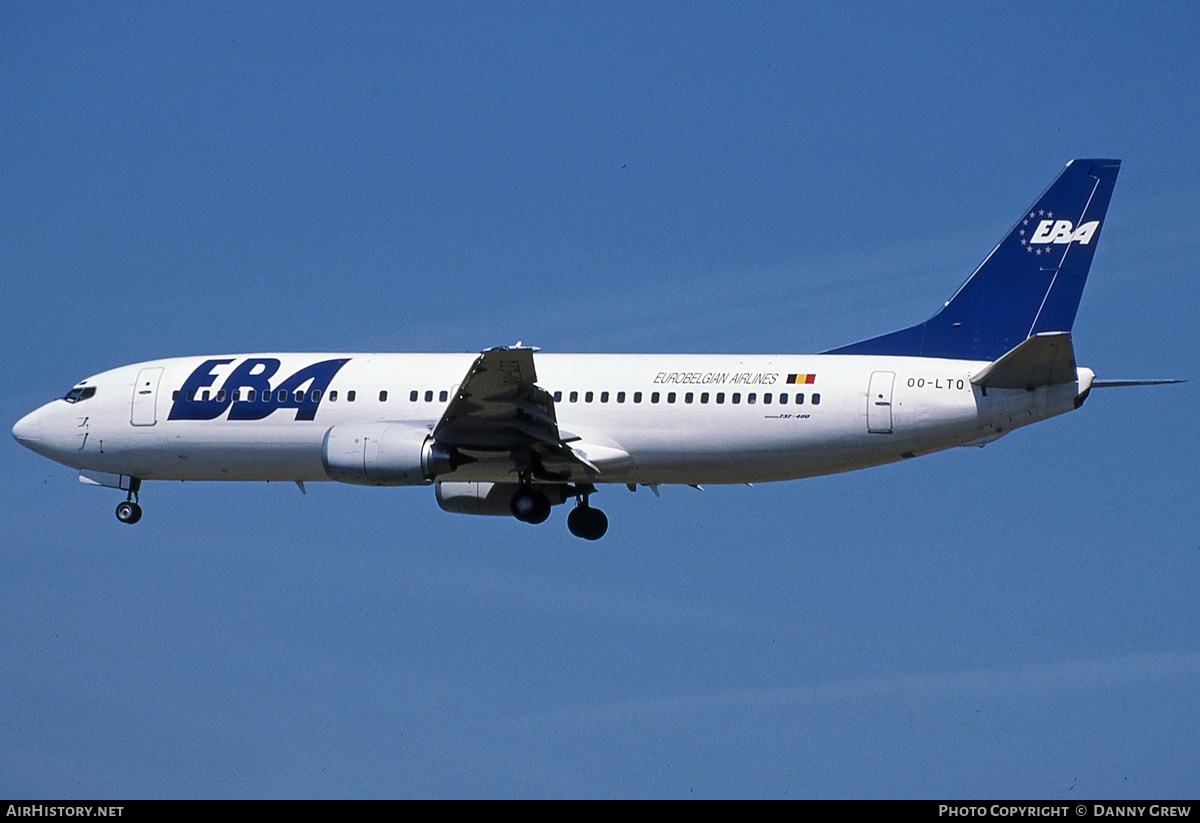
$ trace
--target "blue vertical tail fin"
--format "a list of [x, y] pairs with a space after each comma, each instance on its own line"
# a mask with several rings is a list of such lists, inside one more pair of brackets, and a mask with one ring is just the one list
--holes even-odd
[[1077, 159], [1070, 162], [952, 298], [937, 314], [922, 324], [832, 350], [826, 353], [894, 355], [994, 361], [1033, 335], [1071, 331], [1120, 166], [1119, 159]]

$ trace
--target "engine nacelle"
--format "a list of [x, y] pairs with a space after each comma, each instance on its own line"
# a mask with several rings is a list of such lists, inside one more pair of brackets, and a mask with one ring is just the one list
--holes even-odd
[[[439, 506], [447, 512], [493, 516], [514, 516], [511, 507], [512, 498], [521, 487], [518, 483], [457, 482], [437, 482], [436, 487], [436, 498]], [[567, 484], [536, 484], [533, 488], [546, 495], [552, 505], [557, 505], [566, 501], [570, 495]]]
[[377, 423], [338, 425], [328, 429], [322, 444], [322, 461], [325, 472], [331, 479], [341, 482], [365, 485], [390, 486], [427, 484], [437, 476], [452, 471], [452, 455], [433, 440], [427, 428], [421, 426], [381, 422]]

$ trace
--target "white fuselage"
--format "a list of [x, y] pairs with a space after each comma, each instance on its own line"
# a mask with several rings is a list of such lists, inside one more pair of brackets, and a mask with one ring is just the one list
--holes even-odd
[[[1079, 368], [1076, 382], [1029, 390], [983, 390], [970, 381], [988, 363], [916, 357], [829, 355], [552, 354], [537, 354], [538, 385], [553, 395], [558, 426], [594, 455], [628, 454], [628, 459], [597, 461], [601, 474], [584, 479], [594, 483], [738, 483], [783, 480], [854, 470], [999, 436], [1011, 429], [1071, 410], [1091, 385], [1092, 372]], [[78, 384], [95, 391], [73, 403], [57, 399], [23, 418], [13, 430], [20, 442], [57, 461], [77, 469], [146, 479], [319, 481], [330, 479], [322, 460], [322, 445], [332, 426], [381, 422], [433, 429], [478, 354], [257, 354], [163, 359], [113, 369]], [[465, 464], [435, 480], [512, 482], [513, 464], [499, 457]], [[315, 401], [305, 369], [330, 361], [342, 361]], [[252, 402], [246, 386], [222, 388], [239, 367], [255, 389]], [[253, 360], [278, 362], [278, 369], [244, 365]], [[186, 419], [188, 409], [203, 408], [202, 419]], [[260, 408], [254, 406], [268, 390], [272, 400]], [[275, 402], [285, 392], [288, 406]], [[208, 375], [197, 386], [196, 372]]]

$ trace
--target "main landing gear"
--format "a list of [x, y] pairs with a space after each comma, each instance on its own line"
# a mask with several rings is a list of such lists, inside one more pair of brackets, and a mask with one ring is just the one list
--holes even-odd
[[580, 501], [567, 517], [568, 530], [575, 536], [592, 541], [600, 539], [606, 533], [608, 526], [608, 520], [605, 514], [599, 509], [591, 507], [587, 502], [586, 497], [582, 497]]
[[599, 509], [591, 507], [589, 503], [590, 495], [595, 492], [595, 487], [589, 484], [576, 486], [576, 505], [568, 515], [567, 524], [569, 531], [575, 536], [592, 541], [600, 539], [606, 533], [608, 526], [608, 520], [605, 514]]
[[131, 525], [137, 523], [142, 517], [142, 509], [137, 501], [141, 481], [135, 478], [131, 482], [126, 501], [120, 502], [116, 508], [116, 517], [120, 522]]
[[549, 499], [546, 495], [530, 486], [525, 486], [513, 495], [510, 506], [513, 516], [524, 523], [539, 524], [547, 520], [551, 512], [551, 504]]
[[554, 500], [530, 482], [527, 477], [522, 477], [522, 484], [512, 497], [510, 503], [510, 512], [520, 521], [537, 525], [549, 518], [553, 504], [564, 502], [564, 498], [573, 495], [578, 502], [567, 518], [568, 529], [575, 536], [589, 540], [598, 540], [607, 532], [608, 519], [602, 511], [589, 505], [588, 500], [590, 495], [595, 492], [595, 487], [590, 484], [571, 487], [566, 485], [545, 487], [554, 495]]

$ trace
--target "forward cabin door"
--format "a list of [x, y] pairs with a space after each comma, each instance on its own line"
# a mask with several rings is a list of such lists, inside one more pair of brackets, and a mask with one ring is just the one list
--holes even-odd
[[868, 396], [867, 420], [869, 433], [893, 433], [892, 408], [892, 398], [895, 373], [890, 371], [876, 371], [871, 374]]
[[163, 367], [151, 367], [140, 370], [134, 388], [131, 409], [131, 424], [135, 426], [153, 426], [156, 422], [156, 404], [158, 388], [163, 371]]

